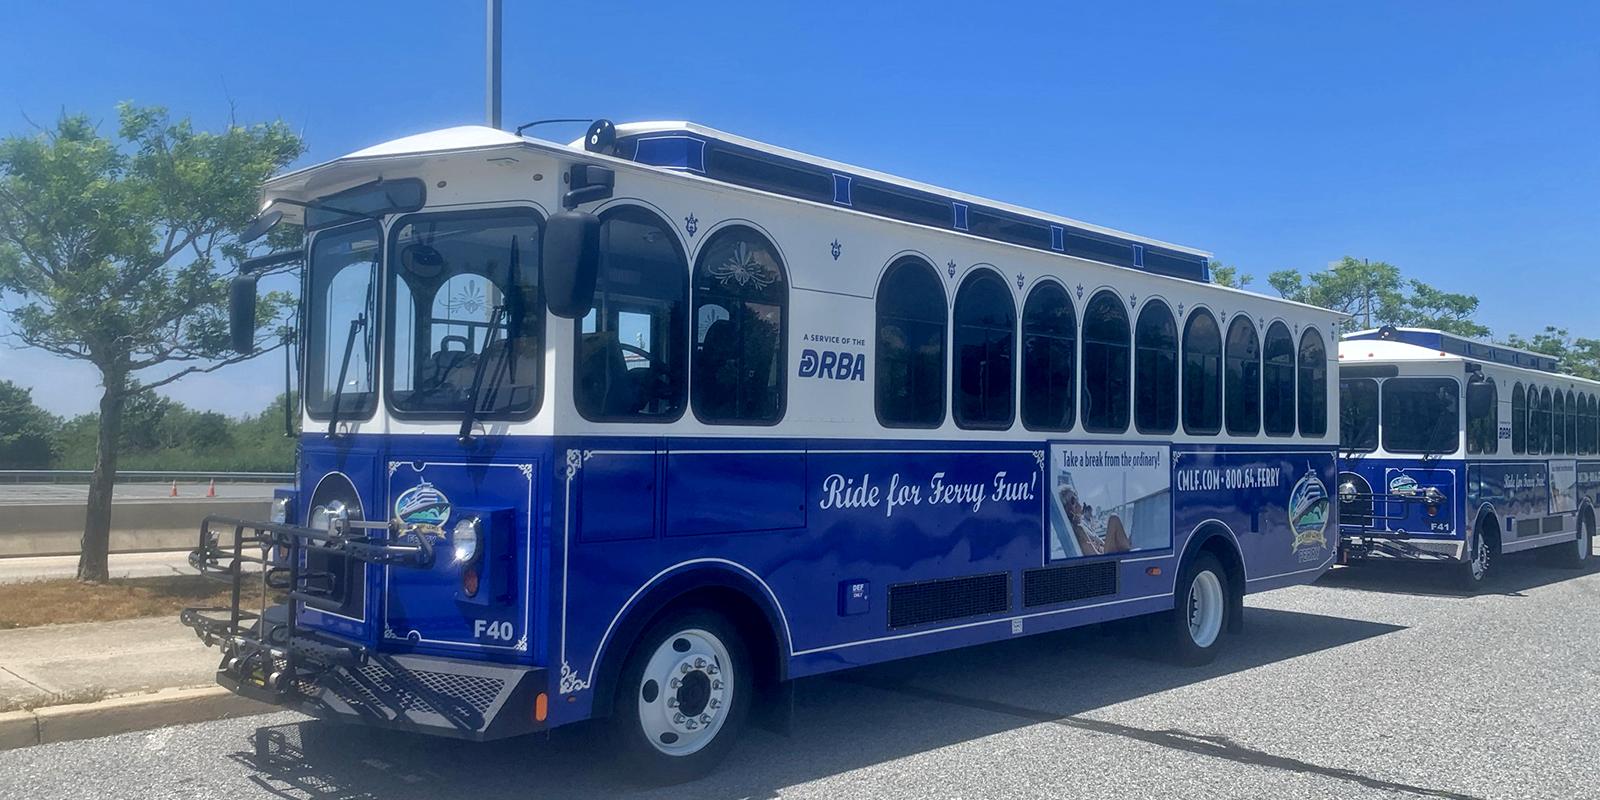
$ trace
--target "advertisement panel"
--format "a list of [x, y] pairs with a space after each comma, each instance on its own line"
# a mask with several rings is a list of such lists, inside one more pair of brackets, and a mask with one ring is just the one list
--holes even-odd
[[1094, 443], [1054, 443], [1050, 445], [1049, 502], [1050, 558], [1054, 560], [1168, 548], [1172, 547], [1170, 447], [1165, 445], [1125, 445]]

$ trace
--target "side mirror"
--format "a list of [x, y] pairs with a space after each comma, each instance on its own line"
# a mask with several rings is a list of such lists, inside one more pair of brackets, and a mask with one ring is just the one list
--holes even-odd
[[551, 313], [564, 318], [574, 319], [583, 317], [591, 310], [599, 265], [599, 241], [600, 223], [598, 217], [591, 213], [574, 211], [562, 211], [551, 216], [547, 223], [542, 244], [542, 263], [546, 300]]
[[240, 274], [233, 278], [230, 286], [229, 307], [230, 333], [231, 346], [234, 351], [243, 354], [253, 352], [255, 347], [257, 288], [257, 276], [250, 274]]

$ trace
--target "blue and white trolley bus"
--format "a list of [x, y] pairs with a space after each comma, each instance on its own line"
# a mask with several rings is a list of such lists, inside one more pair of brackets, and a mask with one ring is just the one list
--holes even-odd
[[1403, 559], [1453, 564], [1467, 588], [1480, 586], [1501, 554], [1540, 548], [1576, 567], [1588, 562], [1596, 529], [1595, 506], [1600, 500], [1600, 383], [1560, 373], [1558, 362], [1549, 356], [1423, 329], [1385, 327], [1346, 335], [1339, 345], [1341, 472], [1339, 480], [1341, 539], [1344, 560]]
[[[396, 140], [269, 181], [258, 231], [283, 218], [306, 227], [301, 322], [303, 418], [296, 486], [276, 496], [271, 521], [211, 520], [194, 561], [234, 581], [251, 558], [269, 562], [261, 580], [291, 599], [271, 609], [190, 609], [184, 619], [225, 652], [218, 680], [235, 691], [326, 717], [479, 740], [609, 716], [626, 751], [663, 780], [692, 776], [722, 757], [757, 698], [783, 699], [792, 678], [1117, 618], [1156, 614], [1179, 659], [1203, 662], [1240, 623], [1243, 594], [1313, 581], [1335, 560], [1334, 312], [1210, 285], [1206, 253], [936, 188], [685, 123], [596, 124], [583, 140], [566, 146], [473, 126]], [[235, 282], [236, 346], [250, 347], [254, 283]]]

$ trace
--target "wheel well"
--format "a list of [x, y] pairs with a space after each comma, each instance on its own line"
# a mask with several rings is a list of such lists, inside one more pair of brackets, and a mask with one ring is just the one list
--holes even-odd
[[786, 644], [779, 638], [776, 618], [767, 605], [743, 579], [720, 570], [708, 570], [681, 574], [667, 579], [640, 597], [618, 625], [614, 634], [606, 644], [596, 677], [592, 716], [609, 716], [615, 693], [616, 684], [629, 654], [647, 629], [657, 621], [670, 614], [693, 608], [705, 609], [724, 616], [736, 627], [753, 662], [757, 694], [766, 694], [787, 677]]
[[1246, 582], [1243, 560], [1226, 527], [1220, 523], [1205, 523], [1191, 536], [1179, 566], [1179, 574], [1198, 553], [1208, 553], [1217, 559], [1225, 571], [1229, 587], [1229, 633], [1238, 633], [1242, 631], [1243, 617], [1243, 599]]
[[1487, 537], [1491, 543], [1494, 554], [1499, 555], [1502, 542], [1502, 538], [1498, 516], [1491, 508], [1485, 508], [1480, 511], [1474, 527], [1475, 533]]

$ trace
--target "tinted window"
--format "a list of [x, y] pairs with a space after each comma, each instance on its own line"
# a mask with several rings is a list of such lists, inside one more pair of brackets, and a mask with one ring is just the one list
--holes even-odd
[[882, 425], [896, 427], [938, 427], [944, 419], [945, 389], [945, 352], [947, 309], [943, 284], [931, 266], [917, 258], [904, 258], [890, 266], [878, 288], [876, 303], [875, 392], [877, 416]]
[[1073, 425], [1075, 410], [1075, 396], [1077, 324], [1074, 308], [1065, 289], [1054, 282], [1044, 282], [1032, 290], [1025, 304], [1022, 323], [1023, 374], [1022, 381], [1022, 417], [1024, 425], [1030, 429], [1056, 431], [1069, 430]]
[[574, 400], [578, 410], [587, 420], [664, 421], [680, 417], [687, 397], [688, 263], [672, 227], [644, 208], [625, 206], [606, 212], [601, 219], [600, 260], [593, 311], [576, 323], [578, 345], [574, 363]]
[[1176, 429], [1178, 413], [1178, 338], [1175, 320], [1168, 306], [1162, 301], [1154, 300], [1146, 303], [1138, 318], [1135, 340], [1135, 425], [1141, 433], [1171, 433]]
[[1300, 434], [1307, 437], [1321, 437], [1327, 433], [1327, 388], [1328, 372], [1325, 346], [1321, 335], [1316, 329], [1307, 329], [1302, 335], [1299, 353], [1298, 395], [1299, 401], [1298, 411]]
[[1550, 389], [1546, 388], [1541, 390], [1540, 403], [1540, 452], [1544, 454], [1552, 454], [1556, 452], [1553, 446], [1553, 426], [1552, 395]]
[[1293, 339], [1286, 325], [1281, 322], [1274, 322], [1268, 327], [1263, 346], [1262, 390], [1263, 394], [1262, 414], [1264, 431], [1269, 435], [1284, 436], [1292, 435], [1295, 430], [1295, 389], [1296, 355]]
[[1341, 448], [1348, 451], [1365, 452], [1376, 450], [1378, 442], [1378, 426], [1379, 394], [1377, 381], [1370, 379], [1353, 379], [1340, 381], [1340, 426]]
[[1013, 419], [1013, 342], [1015, 335], [1015, 304], [1004, 279], [991, 270], [978, 270], [965, 279], [957, 292], [953, 314], [954, 396], [953, 417], [962, 428], [1001, 429], [1009, 427]]
[[1521, 454], [1527, 451], [1528, 432], [1527, 423], [1527, 403], [1524, 388], [1520, 382], [1514, 385], [1511, 402], [1512, 444], [1512, 453]]
[[1245, 314], [1237, 314], [1229, 327], [1226, 344], [1225, 379], [1225, 417], [1228, 434], [1252, 437], [1259, 432], [1261, 366], [1259, 344], [1255, 326]]
[[774, 424], [783, 415], [785, 386], [784, 343], [788, 294], [784, 268], [773, 245], [754, 229], [735, 225], [713, 234], [697, 258], [694, 275], [694, 346], [691, 390], [694, 413], [704, 422], [716, 424]]
[[1495, 454], [1498, 449], [1498, 400], [1497, 387], [1493, 379], [1485, 379], [1467, 384], [1467, 412], [1466, 433], [1468, 454]]
[[1566, 407], [1562, 394], [1559, 390], [1554, 393], [1552, 417], [1552, 453], [1560, 455], [1565, 452], [1567, 439], [1565, 421], [1564, 422]]
[[[540, 219], [532, 211], [512, 209], [428, 214], [406, 217], [391, 230], [389, 375], [390, 402], [397, 413], [437, 418], [458, 417], [475, 402], [481, 419], [501, 419], [530, 416], [538, 407], [543, 374], [544, 338], [543, 302], [539, 292]], [[478, 398], [470, 393], [474, 382], [480, 387]], [[507, 325], [511, 317], [521, 317], [516, 325]]]
[[1121, 432], [1127, 429], [1129, 419], [1130, 329], [1128, 317], [1120, 296], [1109, 291], [1101, 291], [1094, 296], [1085, 309], [1083, 326], [1082, 411], [1085, 430], [1096, 432]]
[[1566, 394], [1565, 429], [1565, 453], [1569, 455], [1577, 454], [1577, 440], [1576, 420], [1577, 410], [1575, 394], [1569, 390]]
[[1183, 414], [1185, 431], [1190, 434], [1217, 434], [1221, 428], [1222, 370], [1222, 341], [1219, 327], [1213, 315], [1204, 309], [1197, 309], [1190, 314], [1186, 324], [1183, 341]]
[[313, 241], [308, 262], [304, 396], [308, 413], [319, 418], [331, 413], [337, 394], [341, 418], [367, 417], [376, 405], [373, 367], [377, 297], [377, 281], [381, 234], [376, 224], [364, 223], [319, 233]]
[[1456, 452], [1460, 433], [1460, 416], [1459, 386], [1455, 380], [1444, 378], [1396, 378], [1385, 381], [1382, 388], [1382, 435], [1384, 450], [1394, 453], [1412, 453], [1444, 455]]

